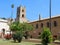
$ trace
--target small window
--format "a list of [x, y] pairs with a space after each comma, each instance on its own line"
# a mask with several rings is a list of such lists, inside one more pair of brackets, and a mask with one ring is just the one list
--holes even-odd
[[53, 35], [53, 39], [56, 40], [57, 39], [57, 35]]
[[43, 23], [41, 23], [41, 27], [43, 27]]
[[49, 22], [47, 22], [47, 27], [49, 27]]
[[24, 14], [22, 14], [22, 17], [24, 17]]
[[36, 30], [38, 28], [38, 24], [36, 24]]
[[32, 38], [32, 35], [29, 37]]
[[24, 10], [21, 11], [24, 12]]
[[42, 34], [40, 33], [39, 31], [38, 35]]
[[55, 20], [54, 22], [54, 26], [56, 27], [57, 26], [57, 22]]

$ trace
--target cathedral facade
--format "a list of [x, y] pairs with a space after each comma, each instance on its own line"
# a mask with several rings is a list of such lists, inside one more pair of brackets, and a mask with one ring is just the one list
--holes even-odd
[[[40, 35], [41, 35], [42, 30], [43, 32], [43, 27], [47, 27], [50, 28], [50, 18], [44, 19], [40, 19], [40, 18], [39, 16], [39, 20], [31, 22], [29, 22], [29, 24], [31, 24], [34, 28], [35, 29], [30, 32], [30, 36], [33, 38], [38, 38], [39, 36]], [[55, 16], [57, 17], [52, 17], [51, 20], [51, 30], [53, 37], [58, 38], [59, 35], [60, 37], [60, 16]], [[21, 6], [17, 8], [17, 14], [16, 21], [19, 21], [20, 23], [27, 22], [28, 23], [28, 20], [26, 18], [26, 8]]]

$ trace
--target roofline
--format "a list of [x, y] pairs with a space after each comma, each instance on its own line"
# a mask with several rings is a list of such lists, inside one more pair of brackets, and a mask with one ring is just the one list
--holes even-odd
[[[55, 16], [57, 17], [50, 17], [52, 18], [50, 19], [60, 18], [60, 16]], [[40, 21], [48, 20], [51, 18], [45, 18], [47, 19], [41, 19]], [[37, 21], [29, 22], [32, 23], [39, 22], [39, 21], [38, 19]]]

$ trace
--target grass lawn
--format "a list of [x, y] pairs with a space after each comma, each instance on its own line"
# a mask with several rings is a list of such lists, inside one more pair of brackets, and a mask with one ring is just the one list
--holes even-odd
[[[21, 43], [15, 43], [11, 40], [6, 40], [0, 39], [0, 45], [41, 45], [41, 43], [39, 43], [27, 42], [22, 41]], [[51, 45], [56, 45], [54, 44], [48, 44]]]
[[23, 41], [20, 43], [14, 43], [13, 41], [9, 40], [4, 40], [0, 39], [0, 45], [37, 45], [38, 43], [29, 42], [25, 42]]

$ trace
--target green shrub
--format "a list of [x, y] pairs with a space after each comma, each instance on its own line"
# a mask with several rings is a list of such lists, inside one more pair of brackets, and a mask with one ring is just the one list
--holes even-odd
[[50, 31], [49, 28], [43, 28], [43, 31], [41, 35], [42, 43], [44, 45], [48, 45], [48, 42], [49, 44], [52, 40], [52, 36]]
[[19, 33], [19, 32], [15, 32], [17, 33], [13, 34], [13, 36], [12, 36], [15, 43], [16, 41], [21, 42], [22, 40], [22, 34]]

